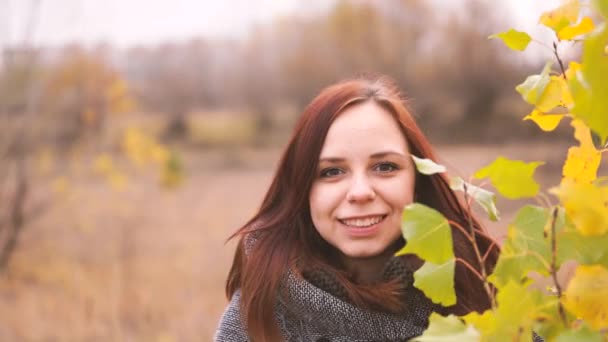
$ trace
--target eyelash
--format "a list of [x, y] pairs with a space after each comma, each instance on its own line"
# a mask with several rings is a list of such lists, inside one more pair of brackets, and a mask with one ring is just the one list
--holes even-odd
[[321, 178], [325, 178], [334, 177], [338, 175], [329, 175], [329, 172], [334, 171], [338, 171], [343, 174], [343, 170], [340, 169], [335, 167], [330, 167], [322, 170], [321, 169], [320, 176]]
[[[390, 162], [382, 162], [377, 164], [375, 164], [373, 169], [381, 173], [388, 173], [399, 170], [400, 168], [397, 164]], [[388, 166], [392, 169], [383, 171], [378, 169], [381, 167], [385, 167]]]
[[[401, 168], [397, 164], [390, 162], [381, 162], [374, 165], [373, 170], [383, 174], [387, 174], [398, 170]], [[330, 167], [324, 169], [320, 171], [320, 178], [328, 178], [337, 176], [345, 172], [341, 169], [336, 167]], [[390, 167], [390, 170], [380, 170], [381, 167], [386, 167]], [[329, 174], [335, 171], [339, 172], [339, 174]]]

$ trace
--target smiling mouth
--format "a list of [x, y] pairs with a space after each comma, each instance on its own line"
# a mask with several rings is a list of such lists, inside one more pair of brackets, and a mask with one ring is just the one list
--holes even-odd
[[384, 220], [387, 216], [388, 215], [376, 215], [378, 216], [373, 216], [362, 218], [343, 219], [339, 219], [340, 222], [345, 225], [350, 227], [359, 228], [364, 228], [372, 226], [379, 223]]

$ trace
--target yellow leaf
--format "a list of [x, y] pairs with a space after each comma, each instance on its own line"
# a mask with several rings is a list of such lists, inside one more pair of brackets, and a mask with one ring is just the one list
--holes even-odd
[[565, 308], [579, 318], [581, 318], [587, 322], [595, 329], [601, 329], [608, 328], [608, 271], [600, 265], [579, 265], [576, 270], [574, 275], [570, 282], [562, 300]]
[[54, 180], [53, 181], [51, 185], [54, 192], [59, 193], [66, 193], [69, 189], [69, 183], [66, 177], [59, 177]]
[[127, 95], [128, 93], [128, 89], [127, 84], [124, 80], [119, 78], [115, 78], [107, 88], [106, 91], [106, 96], [110, 102], [114, 99], [120, 98]]
[[128, 128], [124, 134], [122, 144], [126, 154], [136, 165], [140, 166], [144, 164], [148, 161], [147, 154], [147, 148], [149, 144], [147, 137], [139, 130], [134, 128]]
[[582, 184], [589, 183], [596, 179], [601, 159], [601, 154], [594, 146], [589, 128], [579, 119], [574, 119], [571, 124], [575, 130], [574, 137], [580, 142], [580, 146], [571, 147], [568, 151], [568, 155], [562, 171], [563, 175], [563, 181], [567, 180]]
[[565, 115], [563, 114], [547, 114], [543, 113], [536, 109], [529, 114], [522, 120], [531, 120], [535, 122], [543, 131], [553, 131], [559, 124], [561, 120]]
[[566, 213], [579, 232], [585, 236], [596, 236], [604, 234], [608, 231], [608, 187], [600, 187], [590, 183], [576, 183], [568, 178], [562, 181], [559, 187], [551, 189], [551, 192], [557, 195], [565, 209]]
[[558, 33], [558, 37], [563, 40], [568, 40], [580, 35], [585, 34], [592, 31], [594, 27], [593, 20], [589, 17], [584, 17], [578, 25], [572, 26], [567, 26], [561, 29]]
[[565, 3], [561, 6], [551, 11], [546, 12], [541, 15], [540, 19], [540, 23], [548, 27], [553, 29], [556, 33], [565, 27], [577, 21], [580, 9], [580, 4], [578, 0], [570, 0]]
[[93, 169], [97, 172], [104, 175], [108, 174], [114, 170], [114, 167], [112, 159], [108, 154], [102, 154], [96, 158], [93, 164]]
[[569, 179], [575, 182], [584, 184], [585, 183], [589, 183], [596, 179], [599, 166], [601, 159], [601, 154], [597, 151], [593, 151], [593, 150], [575, 146], [569, 148], [567, 158], [563, 168], [563, 179]]
[[574, 128], [574, 135], [575, 139], [579, 141], [581, 145], [586, 148], [591, 148], [595, 149], [592, 139], [591, 135], [590, 130], [584, 123], [584, 122], [578, 119], [574, 119], [571, 124]]
[[561, 87], [561, 96], [560, 105], [569, 109], [570, 109], [574, 106], [574, 102], [572, 94], [566, 82], [566, 80], [561, 77], [559, 77], [562, 81], [563, 83]]
[[155, 162], [160, 164], [164, 163], [168, 160], [169, 156], [169, 152], [167, 148], [159, 144], [153, 143], [149, 148], [149, 153], [151, 160]]
[[571, 61], [567, 70], [566, 71], [566, 77], [569, 79], [571, 79], [575, 77], [576, 73], [577, 73], [582, 70], [582, 66], [580, 63], [573, 61]]
[[124, 190], [124, 187], [125, 189], [127, 183], [127, 179], [125, 175], [115, 170], [115, 171], [106, 176], [111, 186], [116, 190]]
[[550, 80], [537, 101], [536, 106], [540, 111], [545, 113], [550, 111], [556, 107], [560, 105], [564, 105], [567, 103], [572, 104], [572, 97], [568, 88], [568, 86], [563, 77], [559, 76], [551, 76]]
[[514, 50], [522, 51], [525, 50], [528, 45], [532, 39], [526, 32], [517, 31], [513, 29], [508, 30], [510, 31], [503, 32], [489, 36], [489, 39], [498, 38], [502, 40], [508, 47]]
[[489, 165], [477, 171], [473, 176], [478, 179], [489, 178], [493, 186], [504, 196], [510, 199], [516, 199], [536, 196], [541, 186], [534, 180], [534, 173], [537, 167], [544, 164], [544, 162], [531, 162], [527, 163], [519, 160], [512, 160], [499, 156], [496, 160]]
[[134, 128], [128, 128], [124, 134], [122, 144], [125, 153], [129, 159], [139, 166], [152, 162], [161, 165], [169, 159], [169, 149], [155, 140], [153, 136], [145, 134], [142, 130]]

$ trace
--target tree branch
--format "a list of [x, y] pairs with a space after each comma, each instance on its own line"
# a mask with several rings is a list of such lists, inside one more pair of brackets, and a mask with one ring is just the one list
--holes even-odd
[[557, 206], [552, 210], [551, 225], [551, 245], [552, 257], [550, 271], [557, 292], [558, 302], [558, 311], [561, 319], [563, 323], [566, 328], [568, 327], [568, 323], [566, 315], [563, 306], [561, 302], [562, 292], [561, 286], [558, 281], [557, 276], [557, 263], [556, 261], [557, 257], [556, 234], [556, 225], [558, 210]]

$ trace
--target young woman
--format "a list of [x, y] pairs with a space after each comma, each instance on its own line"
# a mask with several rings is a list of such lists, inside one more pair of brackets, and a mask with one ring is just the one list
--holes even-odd
[[[404, 205], [416, 202], [435, 208], [450, 220], [482, 233], [481, 227], [450, 188], [444, 174], [427, 176], [416, 172], [411, 156], [435, 159], [431, 146], [408, 110], [403, 96], [393, 81], [383, 76], [366, 76], [329, 86], [312, 101], [301, 116], [258, 213], [234, 235], [240, 238], [225, 288], [230, 302], [221, 320], [215, 337], [217, 341], [404, 341], [421, 334], [428, 325], [428, 316], [433, 312], [463, 314], [474, 310], [480, 312], [491, 307], [482, 283], [466, 266], [457, 265], [455, 284], [458, 302], [452, 307], [442, 307], [433, 303], [413, 286], [413, 273], [423, 262], [413, 255], [393, 256], [405, 243], [401, 233], [401, 216]], [[476, 268], [481, 269], [470, 243], [459, 229], [452, 228], [453, 242], [456, 256]], [[476, 234], [479, 249], [483, 255], [490, 249], [485, 268], [491, 271], [499, 254], [496, 245], [484, 234]]]

